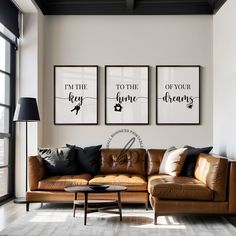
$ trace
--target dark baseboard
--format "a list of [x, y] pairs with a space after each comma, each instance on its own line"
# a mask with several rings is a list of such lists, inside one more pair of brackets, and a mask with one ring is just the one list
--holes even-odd
[[0, 206], [1, 206], [13, 200], [15, 198], [11, 197], [7, 199], [1, 202], [0, 201]]

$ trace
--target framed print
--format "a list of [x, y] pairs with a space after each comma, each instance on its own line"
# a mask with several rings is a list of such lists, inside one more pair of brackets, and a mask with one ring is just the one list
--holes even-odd
[[105, 124], [138, 124], [142, 125], [149, 124], [149, 66], [105, 66]]
[[200, 124], [200, 66], [156, 66], [156, 82], [157, 86], [156, 109], [157, 112], [156, 117], [156, 123], [160, 125], [179, 125], [196, 125]]
[[97, 95], [98, 91], [97, 85], [98, 75], [98, 66], [63, 66], [54, 66], [54, 124], [64, 124], [62, 125], [71, 124], [98, 124], [98, 117], [97, 113], [98, 101]]

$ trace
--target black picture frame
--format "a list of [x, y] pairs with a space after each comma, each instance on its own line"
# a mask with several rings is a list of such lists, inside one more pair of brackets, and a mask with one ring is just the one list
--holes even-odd
[[[150, 109], [150, 66], [148, 65], [105, 65], [105, 125], [149, 125], [150, 123], [150, 113], [149, 115]], [[143, 122], [134, 123], [130, 122], [126, 122], [122, 123], [122, 122], [117, 123], [119, 122], [113, 123], [115, 122], [109, 122], [107, 116], [107, 82], [108, 78], [107, 74], [107, 70], [109, 67], [113, 67], [115, 68], [119, 67], [123, 68], [132, 67], [136, 68], [139, 67], [147, 68], [147, 121], [142, 123]]]
[[[201, 125], [201, 66], [199, 65], [156, 65], [156, 125]], [[198, 97], [199, 100], [198, 105], [198, 115], [197, 117], [198, 121], [196, 122], [159, 122], [158, 117], [159, 112], [158, 111], [158, 100], [160, 99], [158, 93], [158, 68], [164, 68], [162, 67], [180, 68], [198, 68]]]
[[[99, 112], [98, 108], [99, 98], [99, 66], [97, 65], [54, 65], [53, 69], [54, 73], [54, 82], [53, 89], [54, 87], [53, 93], [53, 97], [54, 101], [53, 106], [53, 113], [54, 111], [53, 119], [54, 125], [98, 125], [99, 123]], [[83, 123], [67, 123], [61, 122], [63, 123], [57, 123], [56, 120], [56, 68], [61, 68], [64, 67], [73, 67], [71, 68], [78, 67], [83, 67], [81, 68], [88, 67], [95, 67], [96, 69], [96, 106], [96, 122], [91, 123], [87, 122]]]

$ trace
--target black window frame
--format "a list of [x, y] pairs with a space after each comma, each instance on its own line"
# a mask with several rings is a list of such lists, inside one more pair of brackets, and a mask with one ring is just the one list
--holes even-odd
[[0, 69], [0, 72], [5, 75], [9, 76], [10, 82], [10, 104], [8, 105], [4, 104], [0, 104], [1, 107], [5, 107], [9, 109], [9, 133], [0, 133], [0, 138], [8, 138], [9, 142], [8, 159], [8, 164], [6, 165], [0, 166], [0, 168], [8, 168], [8, 192], [5, 196], [0, 196], [0, 205], [1, 205], [6, 201], [11, 199], [14, 198], [15, 194], [15, 125], [13, 121], [14, 112], [15, 110], [16, 88], [16, 59], [17, 43], [17, 39], [15, 42], [10, 39], [2, 33], [0, 31], [0, 37], [10, 43], [10, 72], [5, 71]]

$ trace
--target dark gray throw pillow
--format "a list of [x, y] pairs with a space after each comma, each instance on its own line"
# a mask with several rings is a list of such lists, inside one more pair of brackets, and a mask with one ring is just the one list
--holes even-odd
[[43, 158], [45, 165], [45, 171], [47, 176], [64, 175], [72, 175], [77, 174], [77, 169], [76, 165], [74, 161], [74, 148], [64, 147], [60, 148], [39, 148], [38, 153], [39, 151], [39, 155]]
[[75, 153], [75, 162], [77, 166], [79, 174], [80, 173], [88, 173], [94, 176], [98, 173], [100, 166], [100, 150], [102, 146], [102, 145], [88, 147], [82, 148], [80, 147], [67, 144], [67, 147], [74, 147]]
[[192, 177], [194, 176], [194, 172], [197, 159], [198, 155], [201, 153], [210, 153], [213, 147], [211, 146], [209, 147], [197, 148], [190, 146], [187, 145], [183, 147], [188, 149], [188, 153], [185, 161], [180, 175], [183, 176]]

